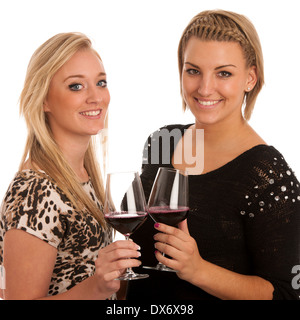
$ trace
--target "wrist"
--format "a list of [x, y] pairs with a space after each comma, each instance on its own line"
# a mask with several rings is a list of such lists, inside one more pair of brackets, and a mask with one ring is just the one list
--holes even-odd
[[200, 261], [199, 259], [197, 263], [195, 263], [186, 270], [182, 270], [182, 271], [177, 273], [177, 274], [179, 278], [188, 282], [197, 287], [201, 288], [206, 284], [208, 276], [207, 265], [209, 263], [200, 257]]
[[108, 298], [110, 298], [109, 297], [108, 293], [103, 289], [105, 289], [101, 282], [99, 282], [99, 279], [95, 275], [90, 277], [86, 280], [89, 280], [90, 282], [91, 295], [95, 298], [92, 299], [99, 300], [104, 300]]
[[196, 271], [193, 275], [191, 281], [188, 281], [192, 284], [203, 289], [204, 287], [208, 285], [209, 273], [209, 265], [210, 263], [201, 258], [201, 262], [199, 263]]
[[97, 280], [98, 280], [96, 276], [95, 275], [89, 277], [81, 282], [71, 289], [69, 290], [74, 292], [73, 293], [74, 295], [76, 291], [76, 299], [83, 300], [104, 300], [108, 298], [103, 291], [103, 289]]

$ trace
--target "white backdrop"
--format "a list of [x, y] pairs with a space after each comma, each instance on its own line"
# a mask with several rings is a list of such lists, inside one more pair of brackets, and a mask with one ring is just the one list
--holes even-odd
[[18, 100], [22, 88], [28, 61], [36, 48], [54, 34], [62, 32], [79, 31], [89, 36], [102, 57], [108, 77], [108, 82], [111, 95], [109, 136], [110, 142], [109, 170], [140, 170], [144, 141], [151, 132], [166, 124], [193, 122], [192, 115], [182, 113], [177, 65], [177, 47], [182, 31], [193, 16], [202, 10], [219, 8], [238, 12], [247, 15], [256, 27], [261, 39], [265, 60], [266, 84], [259, 98], [250, 123], [266, 141], [282, 152], [294, 171], [300, 175], [299, 126], [300, 103], [298, 98], [300, 69], [298, 48], [299, 32], [298, 0], [272, 1], [253, 0], [249, 1], [233, 0], [108, 0], [54, 0], [50, 1], [30, 0], [8, 0], [1, 2], [0, 13], [1, 47], [0, 54], [0, 92], [1, 96], [0, 139], [0, 199], [4, 194], [18, 167], [23, 150], [26, 136], [25, 122], [19, 117]]

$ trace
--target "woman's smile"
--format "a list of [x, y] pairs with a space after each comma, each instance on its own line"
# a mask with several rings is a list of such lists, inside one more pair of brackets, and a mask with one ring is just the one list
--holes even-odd
[[102, 111], [102, 109], [95, 109], [97, 110], [92, 110], [80, 112], [81, 115], [89, 119], [99, 119], [101, 115]]
[[198, 102], [200, 108], [209, 109], [214, 109], [212, 108], [217, 107], [222, 100], [223, 99], [215, 100], [206, 100], [195, 98], [196, 102]]

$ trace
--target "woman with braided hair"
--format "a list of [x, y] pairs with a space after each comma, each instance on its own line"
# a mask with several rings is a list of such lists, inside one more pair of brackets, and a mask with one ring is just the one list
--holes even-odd
[[[293, 267], [300, 264], [299, 245], [300, 223], [300, 190], [298, 181], [281, 154], [272, 146], [268, 145], [248, 124], [258, 94], [264, 83], [263, 57], [259, 38], [253, 25], [246, 17], [232, 12], [217, 10], [202, 12], [194, 17], [184, 31], [179, 43], [178, 56], [181, 90], [184, 109], [189, 109], [195, 117], [195, 123], [186, 125], [168, 125], [150, 135], [145, 146], [143, 167], [141, 176], [147, 199], [158, 169], [162, 166], [173, 167], [189, 171], [190, 207], [188, 218], [176, 228], [161, 223], [155, 224], [149, 219], [131, 238], [142, 247], [142, 265], [155, 265], [157, 260], [174, 269], [177, 273], [149, 270], [150, 277], [142, 282], [129, 283], [128, 299], [211, 299], [299, 299], [299, 288], [293, 280]], [[161, 132], [171, 137], [169, 162], [158, 153], [166, 149], [166, 141]], [[191, 162], [187, 155], [195, 155], [205, 160]], [[204, 132], [204, 139], [197, 139], [197, 131]]]

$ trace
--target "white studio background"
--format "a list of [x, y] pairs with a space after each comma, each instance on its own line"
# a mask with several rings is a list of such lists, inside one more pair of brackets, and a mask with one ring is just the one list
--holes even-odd
[[56, 33], [74, 31], [83, 32], [92, 39], [94, 46], [101, 56], [108, 76], [108, 82], [111, 95], [109, 141], [109, 170], [140, 170], [144, 142], [150, 133], [165, 124], [193, 122], [192, 115], [182, 113], [177, 64], [177, 47], [182, 31], [194, 15], [203, 10], [217, 8], [235, 11], [249, 17], [256, 27], [260, 36], [264, 53], [265, 63], [266, 84], [259, 97], [250, 123], [265, 140], [282, 152], [289, 164], [299, 177], [300, 173], [299, 128], [300, 104], [298, 98], [300, 66], [298, 59], [299, 20], [297, 7], [299, 0], [271, 1], [212, 0], [208, 1], [194, 0], [80, 0], [54, 0], [50, 1], [30, 0], [7, 0], [1, 2], [0, 13], [1, 46], [0, 55], [0, 92], [1, 96], [0, 139], [0, 198], [2, 198], [18, 167], [23, 151], [26, 135], [26, 129], [23, 119], [19, 117], [18, 99], [22, 88], [28, 62], [36, 48]]

